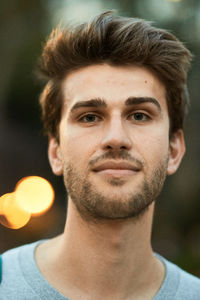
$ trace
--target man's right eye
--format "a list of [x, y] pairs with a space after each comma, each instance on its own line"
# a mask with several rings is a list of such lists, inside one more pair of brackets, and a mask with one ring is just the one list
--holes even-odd
[[100, 119], [97, 115], [93, 114], [89, 114], [82, 116], [79, 120], [80, 122], [85, 123], [91, 123], [98, 122]]

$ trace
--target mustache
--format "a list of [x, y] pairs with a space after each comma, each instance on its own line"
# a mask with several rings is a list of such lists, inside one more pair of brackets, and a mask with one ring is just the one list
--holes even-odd
[[138, 158], [133, 157], [126, 151], [122, 151], [117, 153], [115, 152], [109, 152], [102, 154], [102, 155], [95, 158], [89, 161], [89, 166], [91, 167], [98, 163], [99, 161], [103, 161], [109, 159], [113, 159], [117, 160], [121, 159], [131, 163], [135, 165], [140, 169], [142, 169], [144, 165], [142, 161], [137, 159]]

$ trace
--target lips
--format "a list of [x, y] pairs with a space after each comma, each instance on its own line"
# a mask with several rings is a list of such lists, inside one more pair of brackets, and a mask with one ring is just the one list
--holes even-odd
[[109, 161], [100, 164], [94, 167], [93, 170], [94, 172], [106, 174], [111, 175], [131, 175], [136, 172], [138, 172], [141, 170], [136, 166], [127, 162], [119, 162], [113, 161]]

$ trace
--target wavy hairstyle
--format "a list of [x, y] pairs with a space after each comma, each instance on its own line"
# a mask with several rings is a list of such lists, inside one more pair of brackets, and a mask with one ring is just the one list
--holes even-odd
[[47, 80], [46, 85], [40, 97], [40, 103], [42, 110], [42, 117], [45, 134], [55, 137], [59, 140], [58, 131], [63, 103], [61, 85], [63, 80], [71, 71], [94, 64], [107, 63], [114, 66], [144, 66], [153, 72], [163, 83], [166, 89], [166, 96], [170, 121], [170, 133], [173, 135], [178, 129], [183, 128], [183, 121], [188, 108], [189, 100], [186, 83], [187, 77], [187, 72], [190, 66], [191, 54], [189, 50], [172, 34], [165, 30], [153, 27], [150, 22], [140, 19], [123, 17], [114, 15], [113, 11], [109, 11], [99, 15], [89, 22], [74, 26], [68, 26], [63, 29], [58, 28], [54, 29], [45, 43], [39, 63], [39, 75]]

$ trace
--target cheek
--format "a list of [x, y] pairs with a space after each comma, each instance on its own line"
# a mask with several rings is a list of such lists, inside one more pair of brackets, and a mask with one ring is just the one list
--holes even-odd
[[96, 151], [98, 147], [99, 141], [97, 135], [88, 135], [81, 133], [80, 134], [80, 130], [76, 131], [77, 130], [70, 130], [70, 127], [68, 131], [68, 132], [62, 135], [61, 143], [61, 147], [64, 161], [69, 162], [75, 166], [76, 166], [77, 164], [78, 168], [83, 168], [87, 166], [88, 162], [91, 158], [91, 157]]
[[145, 138], [141, 134], [138, 144], [139, 145], [137, 150], [141, 155], [146, 163], [147, 164], [156, 164], [161, 161], [165, 161], [169, 151], [169, 140], [168, 131], [158, 130], [155, 131], [150, 133]]
[[169, 149], [169, 144], [168, 135], [165, 139], [164, 135], [163, 137], [158, 138], [152, 142], [152, 146], [151, 146], [153, 150], [152, 151], [153, 153], [151, 159], [152, 159], [152, 163], [154, 166], [163, 165], [161, 164], [166, 164], [168, 159]]

